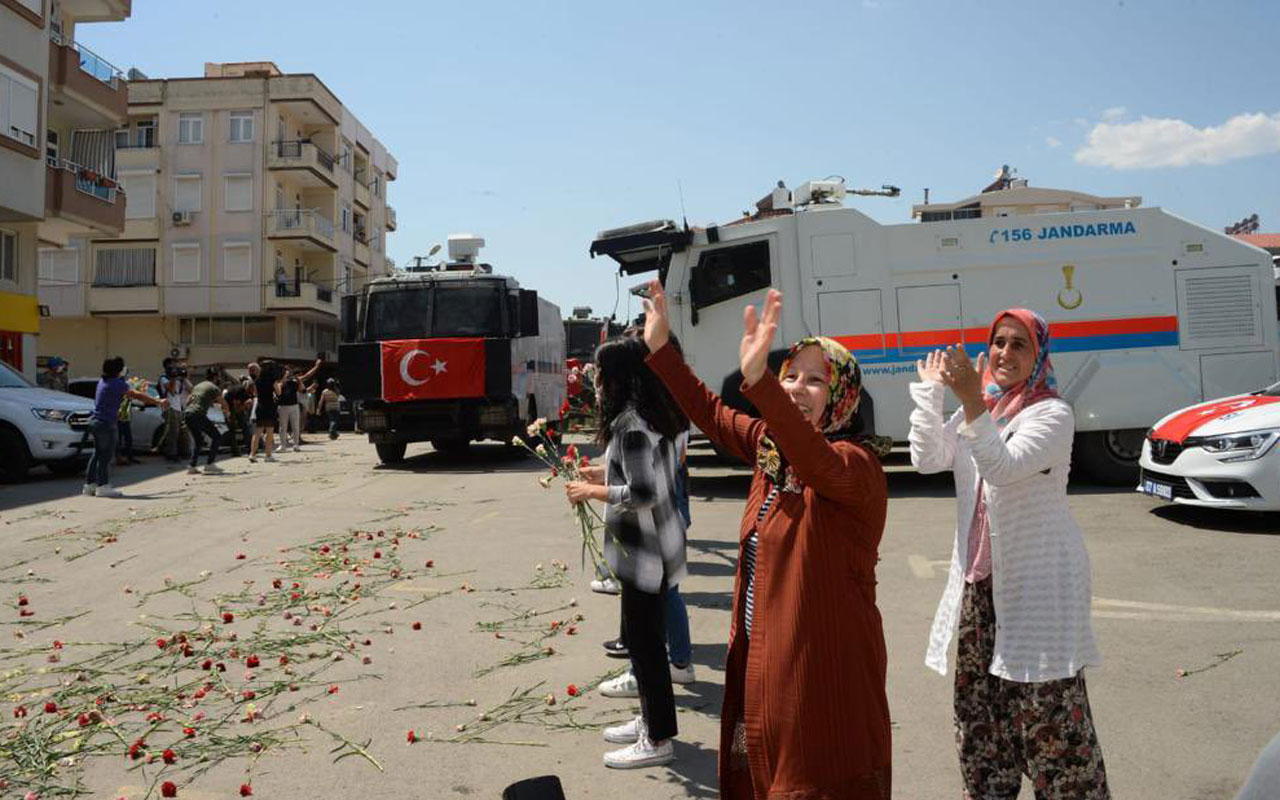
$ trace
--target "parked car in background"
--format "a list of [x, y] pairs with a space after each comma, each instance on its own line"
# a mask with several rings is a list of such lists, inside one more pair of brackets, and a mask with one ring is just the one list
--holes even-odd
[[1138, 491], [1172, 502], [1199, 506], [1280, 512], [1280, 382], [1258, 392], [1219, 399], [1191, 406], [1164, 417], [1148, 432], [1140, 460], [1141, 472]]
[[6, 482], [23, 480], [31, 466], [44, 465], [57, 474], [73, 474], [83, 469], [92, 445], [88, 433], [94, 403], [72, 394], [38, 387], [23, 375], [6, 364], [0, 362], [0, 479]]
[[[159, 407], [146, 405], [137, 401], [132, 401], [134, 406], [130, 419], [133, 438], [133, 452], [148, 452], [159, 447], [162, 434], [163, 412]], [[95, 394], [98, 378], [75, 378], [68, 383], [68, 391], [72, 394], [92, 400]], [[227, 427], [225, 419], [220, 408], [216, 405], [209, 410], [209, 417], [221, 435], [226, 433]], [[146, 389], [147, 394], [158, 398], [158, 394], [154, 385], [148, 385]], [[219, 446], [226, 446], [225, 439]]]

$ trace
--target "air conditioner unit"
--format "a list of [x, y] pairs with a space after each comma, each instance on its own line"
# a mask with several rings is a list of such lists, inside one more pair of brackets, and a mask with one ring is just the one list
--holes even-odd
[[188, 211], [174, 211], [172, 214], [172, 224], [175, 226], [183, 226], [190, 225], [192, 221], [192, 212]]

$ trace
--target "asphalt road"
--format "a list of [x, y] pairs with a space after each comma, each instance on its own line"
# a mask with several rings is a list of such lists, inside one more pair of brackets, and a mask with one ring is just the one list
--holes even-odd
[[[372, 447], [350, 433], [333, 443], [320, 439], [272, 464], [225, 460], [226, 476], [188, 476], [153, 462], [116, 473], [125, 499], [82, 498], [77, 481], [40, 476], [0, 493], [0, 741], [17, 730], [9, 706], [39, 707], [53, 693], [85, 681], [141, 681], [131, 673], [43, 672], [94, 656], [109, 643], [137, 642], [147, 687], [179, 687], [199, 670], [170, 649], [152, 651], [151, 637], [207, 629], [221, 633], [216, 648], [257, 648], [272, 656], [250, 674], [236, 663], [219, 679], [220, 700], [154, 701], [164, 718], [147, 742], [155, 750], [172, 742], [177, 765], [128, 760], [124, 740], [52, 768], [53, 781], [69, 783], [78, 772], [90, 796], [141, 798], [171, 778], [184, 798], [230, 798], [246, 780], [257, 797], [497, 797], [509, 782], [555, 772], [571, 798], [715, 798], [715, 756], [736, 534], [748, 475], [693, 452], [691, 575], [683, 589], [691, 614], [698, 683], [677, 689], [681, 729], [673, 767], [618, 773], [604, 769], [598, 725], [627, 719], [636, 706], [589, 691], [571, 700], [567, 686], [587, 687], [620, 665], [598, 647], [617, 630], [617, 600], [589, 592], [575, 525], [558, 488], [539, 487], [540, 465], [500, 445], [477, 445], [466, 459], [448, 459], [420, 445], [401, 468], [379, 468]], [[1115, 798], [1230, 798], [1261, 747], [1280, 729], [1280, 651], [1280, 520], [1166, 507], [1127, 491], [1077, 485], [1071, 503], [1087, 537], [1094, 568], [1094, 626], [1106, 662], [1087, 677]], [[895, 798], [959, 798], [951, 719], [951, 682], [922, 665], [929, 624], [942, 589], [954, 522], [953, 492], [947, 476], [923, 477], [891, 462], [889, 518], [877, 576], [890, 656], [889, 693], [894, 724]], [[199, 709], [242, 716], [250, 705], [241, 692], [256, 687], [261, 718], [184, 740], [179, 727]], [[287, 673], [274, 658], [284, 652], [324, 671]], [[319, 552], [349, 545], [354, 576]], [[218, 614], [235, 607], [236, 622], [221, 626]], [[119, 714], [136, 727], [147, 710]], [[0, 758], [0, 780], [18, 768]], [[293, 580], [305, 597], [289, 601]]]

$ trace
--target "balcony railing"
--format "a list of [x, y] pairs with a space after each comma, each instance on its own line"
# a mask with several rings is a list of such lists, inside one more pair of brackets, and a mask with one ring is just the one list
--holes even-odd
[[309, 151], [314, 153], [315, 161], [330, 174], [334, 171], [334, 157], [330, 154], [309, 140], [278, 140], [273, 143], [276, 157], [282, 160], [303, 160]]
[[295, 277], [294, 280], [279, 281], [275, 284], [274, 291], [267, 296], [266, 307], [272, 309], [288, 310], [309, 309], [323, 311], [331, 314], [335, 313], [332, 289], [318, 284]]
[[124, 73], [118, 68], [82, 44], [66, 38], [58, 32], [50, 30], [50, 38], [54, 43], [72, 49], [78, 54], [80, 70], [113, 88], [117, 87], [119, 81], [124, 80]]
[[120, 191], [118, 184], [112, 177], [101, 174], [66, 159], [60, 161], [49, 159], [48, 164], [51, 168], [64, 171], [74, 175], [74, 184], [77, 191], [92, 196], [109, 204], [114, 204]]

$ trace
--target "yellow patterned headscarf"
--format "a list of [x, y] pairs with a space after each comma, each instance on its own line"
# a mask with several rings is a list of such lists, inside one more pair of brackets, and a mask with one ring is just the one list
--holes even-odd
[[[861, 371], [856, 357], [835, 340], [822, 336], [804, 337], [791, 347], [779, 371], [780, 377], [787, 373], [790, 363], [801, 350], [809, 346], [819, 346], [827, 366], [829, 397], [820, 422], [822, 433], [830, 440], [851, 439], [882, 459], [892, 448], [892, 440], [887, 437], [855, 435], [849, 430], [860, 403], [862, 382]], [[767, 431], [760, 439], [757, 450], [757, 467], [763, 471], [773, 483], [784, 491], [800, 492], [803, 487]]]

